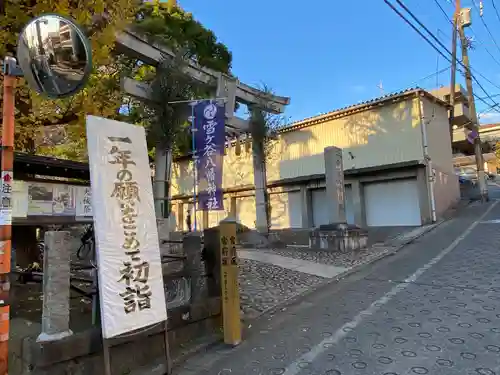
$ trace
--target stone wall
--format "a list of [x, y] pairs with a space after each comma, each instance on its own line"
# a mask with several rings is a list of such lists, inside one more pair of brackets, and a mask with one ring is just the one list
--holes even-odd
[[[184, 236], [180, 249], [162, 248], [163, 275], [167, 292], [169, 351], [174, 354], [185, 344], [193, 340], [218, 332], [220, 328], [220, 317], [221, 311], [220, 288], [213, 288], [214, 280], [207, 277], [207, 272], [202, 256], [202, 247], [201, 238], [197, 232]], [[35, 374], [40, 375], [92, 375], [104, 373], [103, 347], [100, 329], [93, 327], [58, 340], [47, 342], [36, 341], [40, 330], [38, 323], [26, 322], [25, 326], [36, 325], [37, 329], [21, 334], [13, 335], [10, 345], [9, 375]], [[165, 356], [165, 324], [161, 323], [145, 332], [130, 334], [126, 337], [110, 340], [113, 374], [128, 374], [136, 369], [162, 360]], [[73, 259], [75, 254], [73, 246], [68, 243], [69, 251]], [[62, 232], [53, 232], [53, 234], [62, 234]]]
[[[36, 336], [21, 337], [15, 342], [11, 342], [11, 350], [9, 354], [9, 375], [99, 375], [104, 374], [104, 365], [102, 339], [100, 328], [92, 328], [57, 341], [41, 343], [36, 342]], [[168, 311], [168, 329], [169, 345], [174, 358], [184, 344], [203, 336], [217, 333], [220, 329], [220, 318], [221, 308], [220, 297], [208, 299], [199, 303], [173, 309]], [[164, 325], [162, 324], [132, 337], [114, 339], [110, 341], [111, 364], [113, 375], [119, 375], [128, 374], [137, 369], [162, 360], [165, 355]]]

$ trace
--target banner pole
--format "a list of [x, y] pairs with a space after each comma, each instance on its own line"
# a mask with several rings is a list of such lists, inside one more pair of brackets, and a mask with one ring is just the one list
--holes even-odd
[[197, 103], [196, 101], [191, 101], [191, 125], [192, 141], [193, 163], [193, 220], [194, 225], [193, 228], [193, 232], [196, 232], [197, 228], [197, 208], [196, 210], [197, 192], [196, 190], [197, 186], [197, 159], [196, 150], [195, 131], [196, 133], [195, 123], [194, 108]]

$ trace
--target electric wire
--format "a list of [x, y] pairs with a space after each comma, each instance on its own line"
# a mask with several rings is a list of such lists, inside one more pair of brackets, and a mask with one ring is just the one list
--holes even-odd
[[491, 0], [492, 4], [493, 7], [496, 14], [498, 20], [500, 21], [500, 15], [498, 10], [496, 6], [495, 0]]
[[[500, 66], [500, 61], [496, 58], [494, 56], [491, 52], [481, 40], [477, 37], [477, 33], [473, 30], [472, 26], [468, 28], [470, 28], [473, 34], [473, 36], [476, 42], [484, 48], [488, 55], [492, 58], [494, 62]], [[454, 26], [453, 22], [448, 16], [446, 12], [440, 3], [439, 0], [434, 0], [434, 1], [439, 8], [446, 20], [448, 22], [453, 26]], [[495, 9], [497, 13], [499, 16], [498, 12], [495, 6]], [[499, 19], [500, 21], [500, 16]]]
[[[414, 20], [433, 38], [439, 45], [442, 48], [451, 56], [453, 55], [449, 50], [423, 23], [414, 15], [412, 11], [407, 8], [400, 0], [395, 0]], [[496, 84], [480, 73], [476, 71], [471, 67], [470, 69], [487, 81], [491, 84], [500, 89], [500, 86]], [[472, 77], [481, 88], [484, 92], [484, 90], [475, 77]], [[461, 61], [456, 61], [465, 69], [467, 69]], [[485, 91], [486, 95], [489, 95], [486, 93]], [[451, 60], [450, 61], [451, 64]]]
[[477, 12], [479, 13], [481, 21], [483, 25], [487, 31], [491, 38], [493, 42], [499, 51], [500, 53], [500, 47], [493, 35], [489, 27], [486, 22], [482, 16], [480, 11], [477, 5], [473, 0], [472, 3]]
[[477, 36], [477, 34], [472, 27], [469, 27], [472, 33], [476, 43], [477, 43], [484, 48], [487, 53], [492, 59], [496, 64], [500, 66], [500, 61], [495, 58], [494, 56], [486, 46], [483, 42], [481, 42]]
[[[383, 0], [387, 5], [415, 31], [435, 50], [444, 58], [451, 63], [451, 59], [447, 56], [427, 37], [413, 24], [391, 3], [387, 0]], [[418, 19], [400, 0], [396, 0], [401, 7], [407, 11], [410, 15], [432, 38], [437, 41], [440, 46], [451, 56], [451, 53], [446, 46], [444, 46], [434, 34], [421, 22]], [[471, 73], [471, 77], [490, 100], [494, 103], [493, 106], [497, 104], [490, 96], [490, 95], [482, 85], [477, 79], [474, 74]], [[474, 70], [475, 73], [481, 76], [481, 77], [497, 87], [500, 88], [490, 80], [479, 72]], [[484, 99], [476, 95], [473, 95], [480, 101], [488, 106], [491, 106], [491, 103], [487, 103]], [[466, 69], [465, 65], [461, 62], [457, 61], [462, 67]], [[499, 109], [495, 107], [494, 109], [500, 113]], [[457, 69], [459, 71], [464, 74], [463, 70]]]
[[446, 12], [440, 3], [439, 0], [434, 0], [434, 1], [439, 8], [443, 14], [447, 21], [451, 23], [451, 25], [453, 25], [453, 21], [449, 19], [447, 12]]
[[451, 68], [451, 64], [449, 66], [440, 70], [434, 72], [418, 79], [414, 81], [409, 85], [403, 87], [397, 90], [393, 90], [388, 93], [387, 95], [391, 95], [402, 91], [408, 87], [415, 87], [413, 86], [420, 87], [416, 84], [418, 83], [434, 77], [435, 76], [437, 77]]

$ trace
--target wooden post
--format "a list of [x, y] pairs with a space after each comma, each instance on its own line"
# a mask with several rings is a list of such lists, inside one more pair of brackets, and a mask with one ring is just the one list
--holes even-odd
[[241, 331], [240, 302], [238, 276], [238, 260], [236, 246], [236, 220], [230, 217], [220, 221], [220, 242], [221, 276], [222, 300], [223, 327], [224, 335], [224, 343], [234, 346], [241, 344]]

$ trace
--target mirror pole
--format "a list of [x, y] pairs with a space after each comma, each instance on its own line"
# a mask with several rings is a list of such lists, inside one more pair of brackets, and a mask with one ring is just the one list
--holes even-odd
[[18, 72], [15, 59], [11, 58], [6, 58], [4, 62], [3, 73], [3, 116], [1, 145], [0, 216], [0, 375], [7, 375], [8, 371], [8, 341], [9, 337], [10, 289], [12, 254], [12, 197], [14, 146], [15, 108], [15, 92], [16, 76]]

